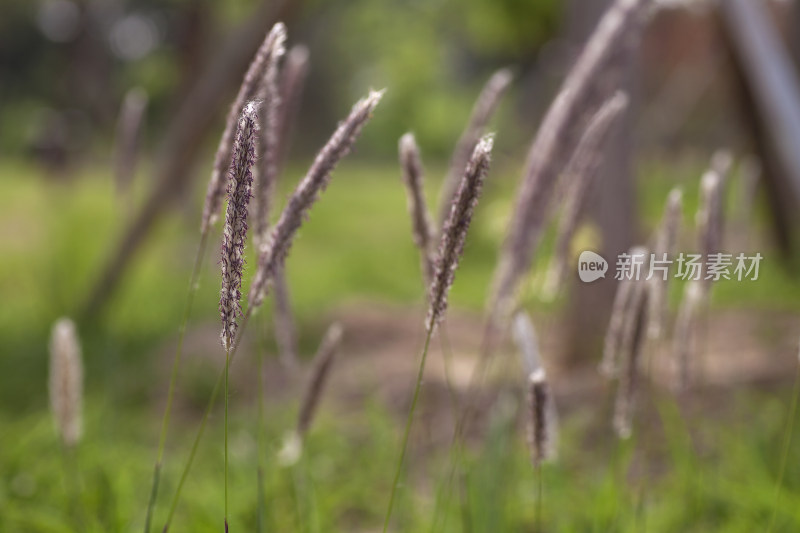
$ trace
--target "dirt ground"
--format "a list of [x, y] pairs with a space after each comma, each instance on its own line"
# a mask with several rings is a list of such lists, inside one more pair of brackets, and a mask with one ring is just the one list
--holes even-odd
[[[343, 307], [330, 314], [325, 323], [339, 321], [345, 330], [343, 342], [325, 393], [324, 408], [349, 413], [362, 409], [364, 400], [377, 398], [402, 420], [407, 411], [423, 341], [424, 310], [420, 308], [361, 303]], [[766, 387], [787, 382], [793, 377], [798, 360], [798, 317], [791, 314], [725, 310], [712, 312], [707, 319], [706, 348], [694, 363], [692, 388], [711, 394], [716, 390], [746, 385]], [[449, 345], [449, 379], [456, 401], [463, 401], [472, 373], [478, 362], [483, 323], [481, 315], [450, 310], [446, 326], [446, 343], [440, 335], [433, 339], [424, 376], [424, 386], [419, 418], [433, 442], [447, 439], [453, 424], [453, 398], [447, 384], [443, 346]], [[550, 316], [534, 316], [542, 356], [560, 411], [568, 412], [605, 402], [613, 388], [595, 369], [601, 354], [587, 354], [585, 365], [567, 370], [558, 363], [565, 329], [562, 323]], [[525, 376], [513, 344], [508, 340], [496, 354], [483, 387], [469, 392], [476, 406], [474, 415], [480, 419], [501, 396], [523, 399]], [[212, 384], [223, 364], [223, 355], [219, 346], [217, 324], [207, 323], [188, 330], [185, 348], [185, 373], [195, 380], [198, 376]], [[299, 397], [306, 382], [312, 353], [304, 353], [302, 366], [294, 372], [284, 368], [275, 357], [267, 357], [265, 377], [269, 397], [276, 402]], [[255, 398], [254, 332], [250, 331], [231, 370], [233, 389], [240, 398]], [[649, 346], [644, 358], [650, 358], [649, 386], [668, 389], [672, 381], [670, 339], [658, 346]], [[160, 360], [167, 370], [175, 344], [173, 340], [162, 347]]]

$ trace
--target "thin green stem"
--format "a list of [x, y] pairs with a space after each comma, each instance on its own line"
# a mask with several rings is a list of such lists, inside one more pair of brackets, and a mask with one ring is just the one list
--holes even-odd
[[456, 423], [450, 445], [450, 459], [448, 466], [450, 472], [447, 477], [445, 488], [449, 488], [452, 483], [459, 464], [463, 464], [462, 457], [462, 442], [468, 420], [475, 406], [476, 395], [475, 390], [483, 385], [483, 378], [487, 372], [492, 359], [489, 350], [494, 324], [490, 322], [486, 324], [488, 329], [484, 335], [480, 352], [480, 359], [476, 367], [471, 374], [464, 395], [464, 404]]
[[265, 519], [265, 515], [263, 502], [265, 498], [264, 479], [264, 470], [260, 465], [257, 470], [257, 496], [259, 500], [257, 511], [257, 520], [256, 529], [257, 533], [263, 533]]
[[152, 517], [157, 497], [160, 480], [161, 468], [162, 463], [158, 458], [154, 466], [153, 476], [146, 517], [144, 529], [145, 533], [150, 533]]
[[798, 403], [798, 399], [800, 396], [800, 365], [798, 365], [793, 387], [793, 393], [789, 413], [789, 417], [785, 431], [783, 441], [783, 446], [778, 477], [775, 489], [775, 503], [768, 530], [768, 533], [772, 531], [777, 518], [778, 505], [780, 496], [780, 492], [788, 460], [794, 428], [796, 414]]
[[448, 391], [449, 398], [454, 416], [457, 416], [460, 408], [458, 395], [452, 381], [452, 349], [449, 340], [449, 335], [447, 331], [447, 324], [444, 320], [441, 325], [441, 329], [439, 333], [440, 337], [440, 341], [443, 359], [443, 369], [446, 387]]
[[265, 398], [264, 375], [264, 352], [266, 348], [266, 332], [267, 326], [262, 320], [260, 329], [261, 333], [257, 359], [258, 402], [257, 415], [257, 487], [258, 500], [257, 509], [257, 533], [263, 533], [264, 528], [265, 502], [264, 473], [265, 469], [263, 449], [264, 447], [264, 408]]
[[536, 523], [536, 531], [539, 533], [543, 532], [542, 523], [543, 495], [543, 485], [542, 468], [541, 464], [536, 466], [537, 486], [537, 492]]
[[297, 526], [299, 531], [305, 532], [307, 528], [303, 519], [305, 501], [301, 494], [303, 492], [299, 474], [297, 470], [297, 462], [289, 467], [292, 481], [292, 493], [294, 498], [295, 510], [297, 517]]
[[230, 349], [226, 349], [226, 357], [224, 375], [224, 516], [225, 532], [228, 533], [228, 466], [229, 456], [228, 452], [229, 398], [229, 377], [230, 355]]
[[470, 533], [473, 531], [472, 520], [472, 516], [470, 511], [471, 507], [469, 501], [470, 491], [471, 485], [469, 476], [469, 472], [465, 470], [462, 474], [462, 477], [460, 485], [460, 513], [462, 524], [462, 531], [465, 533]]
[[297, 463], [293, 466], [299, 474], [298, 477], [300, 483], [303, 505], [308, 510], [306, 514], [309, 517], [308, 524], [304, 529], [313, 533], [318, 533], [320, 530], [318, 510], [316, 503], [316, 496], [314, 490], [314, 486], [308, 466], [307, 455], [303, 453]]
[[166, 522], [162, 532], [167, 533], [178, 504], [182, 490], [194, 460], [198, 448], [207, 424], [210, 412], [214, 405], [223, 381], [224, 374], [220, 374], [211, 394], [208, 404], [190, 452], [189, 457], [185, 465], [169, 510]]
[[67, 487], [70, 509], [78, 531], [84, 530], [86, 523], [86, 515], [81, 498], [81, 491], [76, 448], [61, 444], [62, 456], [65, 475], [65, 483]]
[[[211, 412], [215, 404], [219, 391], [222, 388], [225, 375], [224, 371], [219, 375], [211, 394], [188, 458], [183, 470], [171, 504], [165, 525], [162, 532], [167, 533], [182, 493], [182, 489], [187, 479], [201, 441]], [[235, 344], [230, 352], [230, 357], [225, 359], [233, 360], [237, 352], [244, 332], [251, 316], [251, 311], [249, 308], [240, 326]]]
[[144, 533], [149, 533], [160, 481], [160, 477], [167, 432], [180, 363], [187, 322], [190, 316], [201, 268], [205, 254], [205, 249], [208, 238], [208, 230], [201, 234], [200, 241], [195, 259], [180, 327], [178, 342], [173, 361], [165, 409], [162, 420], [156, 462], [154, 468], [152, 484], [147, 510], [144, 529]]
[[402, 471], [415, 410], [421, 388], [427, 356], [434, 327], [431, 327], [427, 333], [423, 350], [411, 404], [408, 415], [401, 447], [400, 455], [398, 459], [396, 471], [393, 481], [390, 498], [384, 523], [383, 532], [387, 531], [393, 507], [397, 488]]
[[[443, 366], [445, 381], [454, 417], [458, 420], [460, 405], [459, 400], [451, 379], [452, 355], [452, 351], [447, 330], [447, 324], [443, 321], [440, 332], [440, 341], [443, 358]], [[434, 505], [432, 525], [430, 531], [434, 532], [443, 530], [446, 526], [447, 520], [447, 514], [445, 513], [444, 521], [440, 529], [438, 522], [439, 512], [442, 505], [443, 493], [450, 483], [449, 480], [442, 479], [438, 488]], [[445, 507], [449, 503], [449, 499], [444, 502]]]

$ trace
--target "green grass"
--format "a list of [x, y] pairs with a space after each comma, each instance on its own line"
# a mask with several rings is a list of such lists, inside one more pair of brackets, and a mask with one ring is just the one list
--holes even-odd
[[[559, 463], [544, 467], [543, 523], [550, 531], [642, 531], [644, 521], [648, 531], [762, 531], [772, 511], [777, 458], [774, 452], [785, 414], [785, 404], [773, 395], [746, 393], [737, 398], [741, 417], [723, 426], [700, 419], [680, 419], [670, 400], [663, 400], [664, 431], [656, 430], [635, 444], [637, 450], [621, 458], [622, 478], [614, 463], [615, 443], [605, 439], [600, 445], [587, 439], [588, 430], [598, 423], [567, 419]], [[368, 402], [357, 422], [323, 414], [310, 437], [304, 460], [293, 469], [279, 468], [274, 460], [283, 432], [291, 423], [292, 409], [268, 409], [267, 418], [266, 522], [268, 531], [359, 531], [375, 529], [383, 519], [397, 442], [397, 428], [382, 407]], [[152, 459], [152, 437], [158, 426], [147, 413], [127, 414], [124, 425], [119, 423], [117, 410], [89, 408], [85, 444], [79, 448], [81, 504], [88, 519], [85, 531], [140, 531]], [[0, 461], [2, 488], [0, 495], [0, 531], [69, 532], [73, 521], [58, 448], [47, 416], [0, 417], [4, 433], [17, 436], [4, 445]], [[535, 525], [536, 479], [515, 420], [517, 404], [507, 398], [502, 407], [494, 409], [483, 449], [474, 449], [468, 456], [469, 521], [474, 531], [528, 531]], [[175, 519], [173, 531], [219, 531], [222, 513], [222, 457], [218, 446], [203, 445]], [[231, 531], [253, 531], [256, 518], [256, 451], [251, 409], [240, 409], [231, 426]], [[408, 490], [414, 486], [428, 487], [430, 473], [441, 471], [438, 459], [417, 456], [399, 496], [395, 519], [402, 531], [428, 531], [433, 507], [430, 489]], [[775, 531], [795, 531], [800, 522], [796, 501], [800, 493], [800, 473], [791, 465]], [[179, 422], [167, 454], [163, 491], [169, 495], [177, 477], [178, 460], [189, 445], [195, 420]], [[439, 531], [463, 531], [457, 492], [440, 508]], [[655, 465], [651, 475], [641, 473], [642, 453]], [[210, 442], [222, 442], [219, 424], [207, 435]], [[788, 464], [798, 465], [800, 452], [795, 445]], [[691, 425], [695, 437], [691, 443], [684, 430]], [[102, 405], [102, 398], [89, 397], [89, 405]], [[164, 517], [163, 507], [156, 512], [156, 526]]]
[[[70, 182], [49, 181], [27, 164], [4, 161], [0, 167], [0, 295], [0, 479], [0, 531], [57, 532], [74, 531], [60, 453], [47, 408], [46, 383], [48, 330], [57, 317], [75, 312], [124, 226], [124, 210], [114, 198], [110, 177], [97, 170]], [[609, 436], [607, 405], [581, 407], [565, 417], [560, 462], [545, 468], [543, 522], [547, 531], [644, 531], [705, 531], [751, 531], [764, 529], [773, 508], [782, 430], [789, 402], [788, 387], [767, 391], [731, 391], [725, 417], [683, 418], [668, 399], [661, 399], [653, 430], [626, 456]], [[161, 223], [132, 266], [120, 290], [99, 321], [80, 330], [86, 363], [87, 417], [85, 441], [78, 451], [86, 531], [141, 531], [161, 413], [153, 398], [166, 387], [165, 365], [155, 360], [156, 350], [176, 335], [199, 232], [197, 228], [204, 178], [190, 197]], [[378, 301], [411, 306], [421, 302], [418, 256], [411, 242], [404, 192], [396, 168], [359, 163], [343, 164], [293, 247], [287, 269], [298, 320], [309, 335], [302, 339], [303, 352], [311, 353], [330, 311], [343, 305]], [[269, 460], [265, 486], [267, 531], [362, 531], [378, 529], [384, 516], [398, 449], [400, 422], [370, 395], [361, 411], [337, 413], [324, 409], [310, 436], [304, 462], [292, 470], [279, 469]], [[520, 428], [518, 394], [495, 405], [483, 445], [471, 447], [466, 458], [470, 473], [463, 489], [471, 508], [463, 515], [456, 490], [441, 508], [441, 531], [507, 531], [530, 531], [534, 529], [536, 483]], [[481, 311], [517, 180], [518, 170], [500, 165], [493, 171], [475, 220], [451, 298], [453, 308]], [[171, 531], [221, 531], [222, 522], [222, 469], [221, 438], [221, 411], [216, 410]], [[256, 432], [252, 402], [234, 395], [231, 425], [231, 531], [253, 531], [256, 518]], [[714, 291], [714, 307], [800, 312], [800, 283], [779, 266], [775, 254], [766, 248], [759, 282], [721, 282]], [[442, 451], [424, 454], [412, 444], [405, 482], [401, 484], [394, 516], [400, 531], [430, 531], [436, 486], [446, 460]], [[639, 209], [648, 228], [659, 219], [666, 192], [677, 182], [685, 185], [687, 213], [694, 213], [700, 165], [685, 163], [668, 172], [656, 164], [642, 165]], [[196, 427], [197, 412], [176, 416], [169, 437], [156, 525], [160, 524]], [[217, 325], [218, 277], [218, 235], [212, 237], [191, 323]], [[800, 530], [800, 446], [796, 437], [790, 456], [775, 531]], [[273, 458], [293, 420], [295, 405], [269, 405], [266, 417], [267, 457]], [[202, 405], [219, 368], [207, 374], [187, 364], [181, 386]], [[547, 235], [536, 269], [546, 264], [553, 236]], [[541, 310], [559, 310], [563, 301], [547, 307], [532, 297], [527, 300]], [[636, 474], [643, 463], [654, 469], [653, 475]], [[431, 181], [428, 198], [434, 200], [435, 179]], [[288, 176], [299, 177], [303, 169], [292, 168]], [[286, 179], [282, 197], [291, 189]]]

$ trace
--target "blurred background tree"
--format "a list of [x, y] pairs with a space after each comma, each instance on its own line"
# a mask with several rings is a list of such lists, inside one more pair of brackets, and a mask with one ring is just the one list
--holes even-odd
[[[149, 94], [148, 137], [153, 144], [180, 102], [200, 76], [209, 57], [218, 49], [226, 35], [232, 34], [262, 6], [261, 2], [242, 0], [215, 3], [207, 0], [135, 1], [11, 0], [4, 2], [0, 24], [0, 97], [3, 103], [0, 143], [6, 155], [47, 147], [64, 164], [70, 158], [86, 154], [92, 145], [108, 139], [123, 95], [128, 88], [139, 85]], [[513, 65], [524, 76], [531, 73], [545, 44], [557, 34], [562, 16], [560, 1], [400, 1], [359, 0], [352, 2], [310, 1], [263, 4], [284, 12], [294, 41], [306, 43], [312, 51], [311, 77], [300, 119], [301, 124], [332, 123], [366, 86], [387, 86], [392, 104], [379, 118], [363, 149], [380, 156], [393, 154], [397, 136], [407, 129], [414, 129], [427, 153], [445, 158], [462, 128], [465, 113], [483, 82], [498, 65]], [[325, 136], [324, 128], [302, 128], [311, 133], [298, 141], [299, 150], [312, 151]]]

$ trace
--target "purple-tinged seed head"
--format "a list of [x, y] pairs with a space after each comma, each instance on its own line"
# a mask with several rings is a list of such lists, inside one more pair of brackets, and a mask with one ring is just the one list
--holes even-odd
[[619, 91], [609, 98], [591, 118], [566, 166], [563, 177], [569, 180], [564, 209], [558, 226], [555, 248], [544, 287], [544, 300], [551, 300], [561, 287], [565, 274], [570, 244], [581, 220], [589, 193], [604, 160], [604, 152], [614, 127], [628, 106], [629, 97], [623, 92]]
[[430, 288], [430, 303], [426, 326], [429, 332], [443, 319], [447, 306], [447, 297], [454, 280], [457, 267], [464, 248], [466, 237], [475, 207], [478, 201], [486, 175], [489, 169], [493, 144], [493, 134], [483, 136], [476, 146], [463, 174], [461, 182], [452, 203], [450, 213], [444, 224], [437, 255], [436, 270]]
[[307, 387], [303, 398], [296, 428], [297, 432], [302, 438], [307, 432], [316, 413], [325, 383], [329, 375], [332, 364], [341, 344], [343, 333], [343, 327], [338, 323], [334, 323], [327, 330], [319, 346], [317, 353], [314, 358], [313, 366]]
[[228, 198], [221, 254], [222, 282], [219, 307], [222, 323], [221, 341], [226, 350], [231, 350], [237, 329], [237, 317], [241, 315], [241, 288], [244, 260], [244, 247], [246, 243], [248, 204], [251, 197], [252, 179], [252, 168], [255, 156], [255, 144], [257, 140], [257, 106], [251, 102], [245, 106], [238, 124], [235, 143], [233, 147], [233, 155], [230, 166], [227, 192]]
[[619, 438], [625, 439], [631, 436], [633, 425], [633, 417], [636, 400], [639, 368], [644, 344], [645, 332], [647, 325], [648, 294], [645, 279], [631, 280], [631, 295], [625, 314], [622, 336], [617, 357], [620, 361], [620, 368], [618, 374], [618, 385], [613, 418], [613, 426]]
[[454, 150], [449, 168], [442, 186], [439, 208], [439, 230], [441, 230], [447, 217], [463, 171], [475, 147], [497, 108], [501, 99], [511, 84], [513, 77], [512, 71], [506, 67], [497, 71], [489, 78], [481, 92], [473, 108], [469, 121]]
[[534, 467], [538, 467], [544, 462], [555, 459], [557, 446], [557, 427], [554, 401], [542, 367], [529, 374], [528, 383], [528, 406], [529, 410], [528, 425], [528, 441], [532, 463]]
[[245, 75], [236, 97], [228, 112], [225, 128], [221, 137], [215, 157], [210, 180], [208, 184], [201, 224], [201, 233], [205, 234], [216, 221], [220, 212], [225, 189], [225, 178], [231, 159], [231, 147], [234, 141], [239, 118], [247, 102], [253, 100], [257, 95], [259, 83], [263, 76], [265, 67], [273, 51], [275, 43], [281, 39], [285, 40], [286, 28], [283, 23], [279, 22], [274, 25], [257, 51]]
[[[682, 190], [676, 187], [669, 193], [661, 223], [656, 234], [653, 259], [657, 261], [668, 260], [675, 252], [682, 214]], [[648, 282], [648, 339], [659, 340], [662, 336], [664, 326], [666, 310], [666, 296], [670, 277], [655, 273]]]
[[279, 90], [279, 70], [280, 62], [285, 53], [286, 32], [279, 32], [273, 42], [264, 70], [258, 93], [259, 111], [258, 120], [260, 133], [254, 170], [254, 211], [253, 240], [257, 250], [267, 241], [269, 225], [270, 209], [280, 162], [279, 143], [280, 130], [279, 113], [281, 96]]
[[528, 154], [525, 169], [501, 255], [494, 273], [488, 304], [487, 331], [496, 331], [502, 327], [510, 316], [519, 282], [530, 267], [545, 227], [556, 182], [567, 156], [582, 128], [587, 111], [593, 108], [598, 98], [607, 97], [610, 87], [616, 85], [633, 48], [641, 35], [650, 0], [617, 0], [604, 14], [583, 49], [542, 121]]
[[434, 271], [434, 256], [433, 243], [435, 231], [425, 202], [423, 181], [424, 175], [419, 148], [412, 133], [407, 133], [400, 138], [399, 145], [399, 156], [403, 179], [407, 193], [407, 203], [412, 222], [412, 232], [415, 245], [420, 250], [424, 281], [427, 287], [432, 280]]
[[278, 270], [283, 267], [294, 237], [305, 219], [311, 207], [330, 181], [332, 172], [339, 160], [347, 154], [355, 143], [363, 127], [370, 118], [385, 91], [372, 91], [368, 96], [355, 104], [349, 115], [337, 128], [332, 136], [316, 157], [311, 167], [290, 198], [278, 221], [271, 231], [269, 239], [260, 252], [256, 275], [249, 292], [249, 303], [252, 309], [259, 307], [267, 294], [268, 284]]

